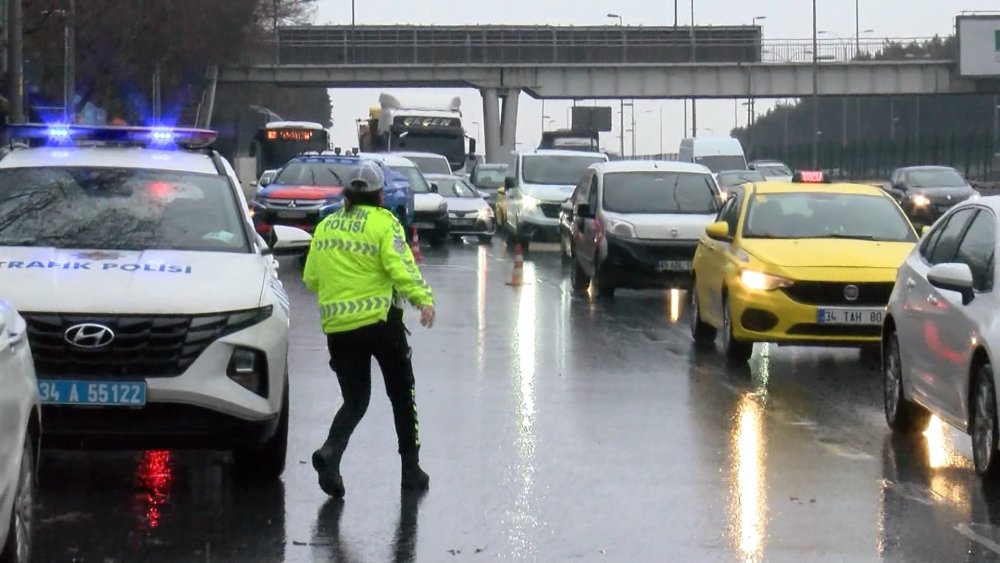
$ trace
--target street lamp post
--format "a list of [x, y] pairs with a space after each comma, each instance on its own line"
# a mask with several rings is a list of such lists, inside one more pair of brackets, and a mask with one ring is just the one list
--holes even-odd
[[818, 84], [818, 68], [819, 64], [818, 51], [817, 0], [812, 0], [813, 39], [813, 49], [812, 100], [813, 104], [812, 113], [812, 160], [813, 168], [819, 169], [819, 107]]
[[[691, 25], [690, 29], [691, 49], [691, 61], [692, 63], [696, 62], [695, 22], [695, 0], [691, 0], [690, 3]], [[693, 138], [697, 136], [697, 109], [696, 98], [692, 97], [691, 102], [691, 137]]]
[[[620, 155], [624, 157], [625, 150], [624, 137], [625, 133], [624, 129], [624, 98], [619, 98], [620, 104], [620, 133], [619, 137], [620, 143]], [[621, 15], [614, 13], [607, 13], [607, 18], [618, 19], [619, 28], [623, 26], [623, 19]]]

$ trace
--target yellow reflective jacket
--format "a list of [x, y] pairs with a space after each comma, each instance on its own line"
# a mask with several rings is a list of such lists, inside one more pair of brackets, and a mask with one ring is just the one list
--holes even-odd
[[315, 229], [303, 276], [306, 286], [317, 294], [322, 326], [325, 333], [345, 332], [387, 320], [389, 309], [393, 302], [394, 290], [418, 307], [433, 305], [433, 294], [417, 267], [401, 226], [396, 217], [386, 209], [370, 206], [357, 206], [350, 209], [342, 209], [328, 216]]

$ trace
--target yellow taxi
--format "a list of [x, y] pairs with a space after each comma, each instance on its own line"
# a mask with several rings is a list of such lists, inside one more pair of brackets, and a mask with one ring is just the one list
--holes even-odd
[[700, 241], [693, 262], [693, 284], [689, 293], [692, 335], [697, 343], [712, 342], [721, 331], [724, 353], [731, 362], [744, 363], [750, 358], [754, 342], [771, 342], [791, 345], [878, 346], [883, 315], [895, 282], [897, 270], [918, 240], [917, 233], [896, 202], [878, 187], [848, 184], [748, 183], [727, 201]]

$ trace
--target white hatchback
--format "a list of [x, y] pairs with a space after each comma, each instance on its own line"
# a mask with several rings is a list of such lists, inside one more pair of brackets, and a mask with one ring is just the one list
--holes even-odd
[[993, 478], [1000, 476], [997, 382], [992, 364], [1000, 358], [1000, 320], [996, 313], [1000, 305], [996, 284], [997, 273], [998, 217], [1000, 210], [1000, 196], [966, 201], [957, 206], [935, 224], [901, 266], [887, 310], [883, 331], [884, 412], [890, 426], [896, 433], [919, 433], [925, 429], [932, 414], [972, 436], [975, 469], [979, 474]]
[[34, 488], [40, 441], [41, 414], [34, 368], [26, 336], [26, 325], [24, 320], [8, 303], [0, 302], [0, 561], [7, 563], [30, 561]]

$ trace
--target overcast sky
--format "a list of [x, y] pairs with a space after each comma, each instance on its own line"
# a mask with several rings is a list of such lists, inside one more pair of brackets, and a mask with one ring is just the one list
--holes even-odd
[[[617, 23], [605, 16], [609, 12], [621, 14], [626, 25], [673, 25], [674, 10], [671, 0], [652, 2], [645, 0], [504, 0], [493, 2], [473, 0], [358, 0], [356, 4], [357, 24], [510, 24], [597, 25]], [[1000, 10], [998, 0], [860, 0], [861, 31], [872, 29], [874, 37], [922, 37], [953, 34], [954, 17], [963, 11]], [[695, 22], [699, 25], [729, 25], [750, 24], [755, 16], [767, 16], [761, 23], [765, 39], [804, 38], [811, 36], [811, 2], [807, 0], [694, 0]], [[664, 151], [675, 152], [683, 133], [683, 104], [679, 101], [640, 100], [636, 102], [636, 144], [638, 154], [659, 152], [661, 140], [658, 121], [661, 106]], [[334, 130], [333, 139], [336, 144], [347, 147], [356, 145], [355, 119], [367, 114], [369, 106], [377, 104], [379, 89], [332, 89]], [[818, 27], [849, 40], [855, 33], [855, 2], [848, 0], [818, 0]], [[733, 101], [703, 101], [698, 104], [699, 134], [726, 134], [735, 125]], [[541, 102], [523, 94], [520, 104], [517, 140], [528, 148], [537, 145], [543, 125]], [[482, 102], [475, 89], [451, 90], [441, 89], [441, 95], [461, 95], [468, 133], [477, 135], [476, 122], [482, 123]], [[322, 24], [350, 24], [352, 0], [320, 0], [316, 22]], [[546, 129], [567, 126], [567, 101], [545, 101]], [[691, 0], [679, 0], [680, 25], [690, 24]], [[602, 135], [602, 145], [617, 151], [618, 129]], [[739, 126], [745, 125], [746, 113], [742, 107], [738, 113]], [[626, 153], [631, 149], [630, 132], [626, 138]], [[760, 102], [757, 106], [762, 113], [770, 105]]]

